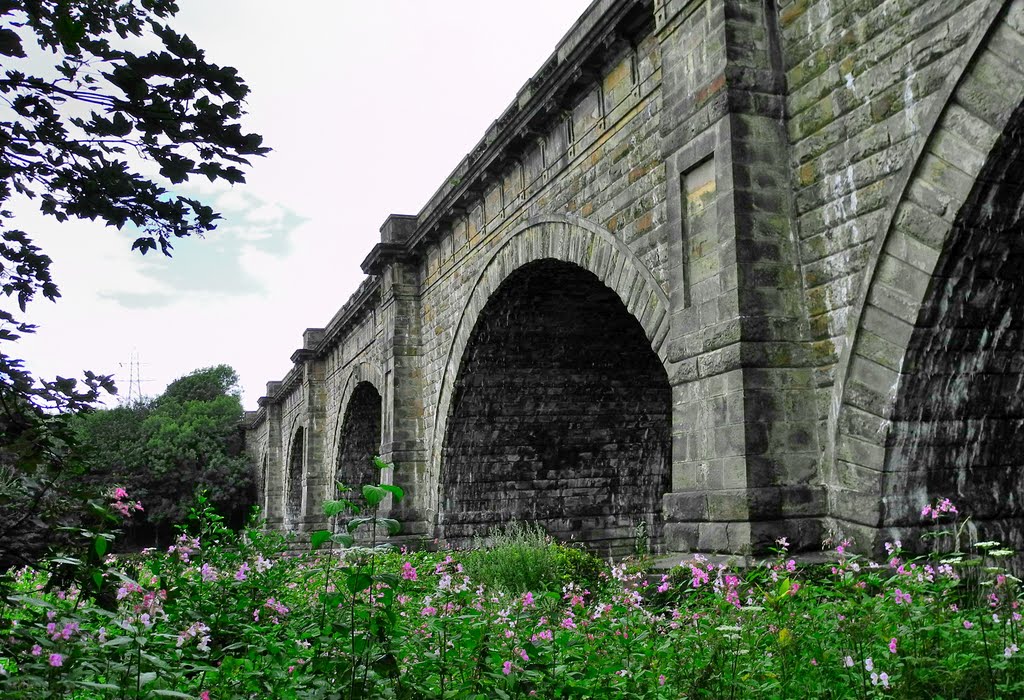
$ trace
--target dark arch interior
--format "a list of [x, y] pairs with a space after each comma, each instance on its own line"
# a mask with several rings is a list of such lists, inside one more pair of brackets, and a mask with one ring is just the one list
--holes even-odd
[[269, 459], [268, 455], [264, 454], [261, 461], [261, 467], [259, 485], [259, 492], [261, 496], [262, 503], [260, 505], [264, 512], [263, 517], [270, 517], [269, 509], [270, 507], [269, 496]]
[[300, 427], [296, 432], [290, 448], [287, 478], [286, 516], [289, 523], [294, 524], [301, 519], [302, 493], [303, 458], [304, 448], [304, 430]]
[[661, 495], [668, 489], [670, 474], [670, 389], [664, 369], [636, 319], [627, 310], [618, 296], [591, 273], [571, 264], [546, 259], [526, 265], [509, 276], [486, 304], [469, 340], [456, 381], [443, 452], [441, 507], [442, 532], [449, 542], [462, 543], [498, 523], [512, 519], [538, 522], [557, 538], [583, 540], [605, 555], [632, 552], [636, 526], [643, 520], [657, 545]]
[[887, 494], [902, 505], [888, 514], [891, 524], [913, 524], [921, 519], [914, 502], [948, 496], [975, 522], [976, 536], [1022, 546], [1021, 500], [1024, 492], [1024, 253], [1024, 111], [1018, 110], [985, 166], [941, 256], [906, 357], [889, 453]]
[[361, 382], [355, 387], [345, 412], [340, 437], [340, 448], [337, 468], [336, 481], [344, 484], [349, 488], [346, 494], [350, 498], [354, 490], [366, 484], [378, 484], [380, 478], [379, 471], [372, 465], [372, 457], [380, 454], [382, 401], [379, 393], [373, 385], [367, 382]]

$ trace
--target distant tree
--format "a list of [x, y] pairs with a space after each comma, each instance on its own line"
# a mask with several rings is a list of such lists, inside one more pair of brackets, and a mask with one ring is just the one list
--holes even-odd
[[249, 89], [234, 68], [215, 65], [188, 37], [177, 34], [167, 23], [179, 10], [175, 0], [0, 0], [0, 293], [10, 301], [0, 307], [0, 564], [31, 559], [35, 550], [25, 543], [46, 540], [57, 524], [72, 521], [83, 496], [78, 490], [83, 474], [75, 458], [67, 415], [90, 407], [103, 391], [115, 391], [110, 378], [86, 372], [84, 382], [72, 379], [38, 380], [10, 350], [10, 343], [35, 329], [23, 316], [28, 303], [38, 294], [55, 301], [60, 294], [50, 272], [50, 260], [25, 231], [13, 226], [12, 202], [34, 202], [40, 212], [57, 220], [87, 219], [130, 230], [134, 250], [170, 252], [175, 238], [212, 231], [219, 216], [209, 206], [172, 189], [195, 175], [239, 184], [249, 157], [266, 154], [260, 135], [244, 133], [239, 123]]
[[108, 410], [99, 410], [82, 415], [78, 422], [78, 438], [91, 480], [100, 485], [116, 484], [125, 488], [132, 498], [142, 501], [145, 510], [132, 519], [132, 537], [140, 544], [164, 543], [171, 535], [175, 524], [182, 522], [197, 490], [206, 490], [212, 503], [235, 525], [241, 524], [254, 500], [255, 492], [252, 467], [245, 453], [239, 427], [243, 412], [239, 396], [237, 374], [228, 366], [220, 365], [195, 371], [171, 383], [163, 394], [155, 399]]

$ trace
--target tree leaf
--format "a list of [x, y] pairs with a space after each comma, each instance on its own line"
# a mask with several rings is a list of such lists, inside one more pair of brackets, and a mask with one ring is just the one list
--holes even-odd
[[362, 494], [368, 505], [372, 508], [378, 506], [388, 493], [382, 487], [367, 484], [362, 486]]
[[15, 57], [26, 57], [20, 38], [13, 30], [5, 28], [0, 28], [0, 55]]
[[374, 522], [375, 518], [369, 517], [358, 517], [360, 518], [355, 518], [349, 521], [346, 526], [349, 533], [354, 532], [361, 526]]
[[312, 549], [316, 549], [331, 539], [332, 533], [328, 530], [325, 529], [312, 532], [311, 535], [310, 541]]
[[395, 485], [389, 485], [383, 484], [379, 487], [393, 495], [395, 502], [401, 501], [404, 497], [404, 491], [399, 487]]
[[392, 536], [397, 535], [401, 529], [400, 523], [396, 520], [389, 518], [381, 518], [376, 521], [387, 529], [388, 534]]
[[347, 548], [355, 544], [355, 539], [353, 536], [346, 533], [339, 533], [332, 536], [331, 540], [343, 547]]
[[372, 578], [367, 573], [358, 572], [348, 576], [346, 579], [346, 586], [350, 592], [354, 594], [369, 588], [373, 582]]

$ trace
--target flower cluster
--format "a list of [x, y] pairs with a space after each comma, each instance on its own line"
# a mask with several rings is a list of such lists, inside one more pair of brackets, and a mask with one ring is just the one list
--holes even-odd
[[136, 512], [140, 512], [144, 510], [140, 501], [130, 502], [127, 491], [121, 487], [116, 487], [111, 494], [112, 502], [111, 500], [110, 507], [124, 518], [128, 519]]

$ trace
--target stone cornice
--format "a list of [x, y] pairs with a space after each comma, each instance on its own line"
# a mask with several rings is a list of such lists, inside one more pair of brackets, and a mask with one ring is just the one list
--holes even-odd
[[[552, 55], [518, 93], [516, 99], [501, 114], [474, 148], [451, 173], [444, 184], [431, 198], [418, 215], [416, 229], [409, 238], [401, 254], [417, 258], [423, 246], [433, 240], [447, 224], [467, 210], [486, 188], [486, 183], [505, 170], [552, 122], [560, 117], [578, 96], [600, 79], [608, 48], [623, 40], [634, 41], [649, 27], [653, 29], [653, 0], [595, 0], [560, 43]], [[398, 250], [389, 248], [376, 252], [379, 245], [366, 260], [372, 263], [383, 262], [385, 255], [398, 256]], [[380, 270], [376, 265], [363, 270]]]

